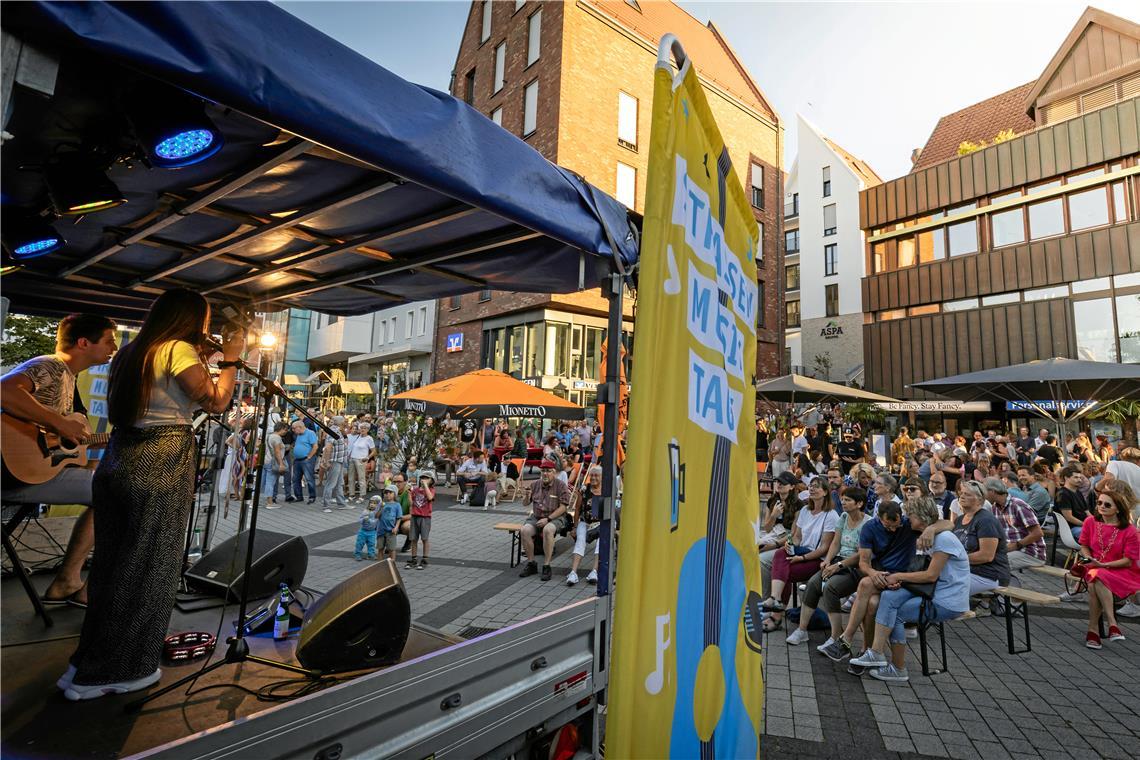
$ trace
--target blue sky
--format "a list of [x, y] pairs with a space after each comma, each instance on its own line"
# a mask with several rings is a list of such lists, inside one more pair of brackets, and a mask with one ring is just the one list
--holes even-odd
[[[812, 3], [704, 2], [689, 0], [680, 5], [703, 22], [711, 19], [722, 31], [787, 125], [787, 168], [795, 152], [795, 113], [803, 113], [832, 139], [867, 162], [886, 180], [907, 173], [911, 149], [922, 146], [940, 116], [1037, 78], [1086, 6], [1086, 2], [886, 3]], [[469, 3], [426, 0], [419, 2], [280, 2], [283, 8], [401, 76], [431, 87], [446, 90]], [[1098, 8], [1137, 20], [1140, 16], [1135, 1], [1105, 0], [1096, 2]]]

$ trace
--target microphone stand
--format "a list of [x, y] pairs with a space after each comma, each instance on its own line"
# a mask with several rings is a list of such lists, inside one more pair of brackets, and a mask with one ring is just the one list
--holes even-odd
[[[298, 674], [318, 681], [322, 676], [321, 672], [251, 654], [245, 634], [249, 587], [255, 542], [262, 477], [255, 477], [241, 588], [238, 624], [235, 635], [227, 638], [227, 649], [223, 658], [140, 699], [128, 703], [124, 709], [128, 712], [137, 712], [147, 703], [226, 665], [252, 662]], [[334, 439], [340, 439], [340, 434], [317, 419], [289, 396], [278, 382], [267, 377], [269, 366], [268, 353], [262, 350], [260, 360], [260, 371], [237, 359], [237, 367], [252, 376], [260, 389], [263, 403], [261, 435], [256, 441], [252, 434], [249, 446], [250, 453], [257, 446], [264, 464], [265, 441], [268, 435], [270, 403], [274, 396], [278, 396]], [[257, 461], [247, 457], [247, 461]]]

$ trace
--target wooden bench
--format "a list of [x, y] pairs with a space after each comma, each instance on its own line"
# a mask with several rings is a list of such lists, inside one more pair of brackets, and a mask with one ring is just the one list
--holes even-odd
[[1032, 566], [1028, 568], [1031, 571], [1050, 576], [1064, 579], [1063, 578], [1068, 575], [1068, 570], [1064, 568], [1048, 565], [1043, 565], [1041, 566]]
[[[920, 647], [920, 658], [922, 669], [922, 674], [927, 677], [949, 671], [944, 624], [954, 622], [967, 620], [976, 618], [976, 612], [969, 610], [954, 618], [935, 622], [920, 622], [917, 627]], [[930, 669], [929, 660], [927, 632], [932, 627], [937, 627], [941, 649], [941, 667], [937, 669]], [[924, 599], [920, 608], [920, 620], [926, 618], [928, 601]]]
[[[1019, 587], [997, 587], [994, 591], [995, 595], [1003, 598], [1003, 612], [1006, 623], [1008, 650], [1010, 654], [1019, 654], [1031, 651], [1030, 625], [1029, 618], [1029, 604], [1051, 605], [1060, 603], [1059, 597]], [[1025, 647], [1022, 651], [1016, 648], [1015, 642], [1013, 620], [1017, 617], [1021, 617], [1024, 621], [1025, 635]]]
[[521, 563], [522, 553], [521, 532], [522, 524], [516, 523], [501, 522], [494, 525], [492, 529], [509, 532], [511, 539], [510, 562], [510, 567], [513, 568], [517, 566]]

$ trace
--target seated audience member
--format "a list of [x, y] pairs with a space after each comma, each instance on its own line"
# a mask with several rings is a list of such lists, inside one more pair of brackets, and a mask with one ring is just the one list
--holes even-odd
[[[876, 608], [880, 591], [886, 588], [885, 577], [890, 573], [910, 571], [918, 548], [926, 549], [932, 544], [934, 536], [951, 528], [949, 521], [941, 520], [925, 528], [920, 535], [911, 529], [909, 518], [903, 515], [898, 502], [889, 501], [882, 505], [876, 518], [870, 520], [860, 529], [858, 571], [860, 576], [855, 599], [847, 626], [832, 643], [819, 651], [836, 662], [852, 654], [854, 633], [864, 621], [864, 617]], [[825, 594], [825, 608], [830, 614], [831, 608], [827, 605], [831, 584]]]
[[807, 629], [812, 615], [822, 599], [831, 624], [831, 635], [824, 644], [816, 648], [821, 651], [835, 641], [842, 631], [842, 620], [840, 612], [842, 599], [854, 592], [859, 581], [858, 564], [859, 537], [862, 527], [873, 518], [862, 512], [865, 496], [861, 489], [852, 487], [845, 490], [840, 498], [842, 512], [839, 518], [820, 570], [814, 574], [808, 582], [801, 601], [800, 619], [798, 628], [785, 639], [789, 645], [798, 645], [808, 641]]
[[827, 488], [833, 505], [837, 512], [842, 512], [842, 508], [840, 496], [844, 488], [843, 478], [843, 474], [840, 468], [835, 464], [831, 464], [826, 471]]
[[[928, 568], [921, 570], [888, 574], [883, 580], [886, 586], [881, 592], [875, 616], [874, 641], [860, 657], [851, 659], [851, 665], [869, 668], [871, 677], [890, 683], [903, 683], [909, 680], [905, 659], [906, 653], [904, 623], [919, 621], [922, 598], [909, 584], [934, 584], [927, 623], [955, 618], [969, 610], [969, 563], [965, 548], [952, 532], [940, 532], [934, 537]], [[921, 530], [940, 519], [939, 509], [929, 497], [906, 502], [905, 507], [912, 531]], [[886, 655], [888, 642], [891, 647], [890, 660]]]
[[1119, 481], [1103, 489], [1097, 496], [1096, 513], [1086, 518], [1080, 537], [1081, 564], [1089, 591], [1089, 612], [1086, 646], [1091, 649], [1102, 649], [1098, 623], [1102, 616], [1107, 626], [1108, 641], [1123, 641], [1125, 637], [1117, 622], [1114, 610], [1114, 597], [1125, 598], [1140, 591], [1140, 537], [1130, 515], [1137, 498], [1130, 487]]
[[954, 500], [954, 494], [949, 490], [946, 476], [942, 471], [937, 471], [931, 474], [928, 484], [930, 492], [930, 496], [938, 507], [942, 518], [947, 520], [951, 519], [951, 505]]
[[904, 507], [906, 502], [930, 496], [929, 490], [926, 482], [917, 476], [910, 476], [903, 481], [900, 489], [902, 493]]
[[487, 476], [490, 471], [484, 459], [484, 453], [480, 450], [476, 450], [458, 467], [456, 475], [461, 494], [459, 504], [466, 504], [469, 499], [468, 486], [475, 486], [480, 483], [486, 483]]
[[549, 581], [552, 576], [551, 561], [555, 542], [559, 534], [569, 528], [567, 513], [569, 502], [569, 493], [566, 485], [557, 479], [553, 462], [545, 459], [540, 466], [540, 480], [532, 488], [528, 505], [531, 511], [525, 520], [520, 534], [527, 561], [519, 577], [526, 577], [538, 573], [534, 550], [535, 536], [541, 536], [544, 558], [541, 581]]
[[839, 517], [832, 508], [822, 480], [817, 478], [809, 487], [809, 499], [797, 514], [790, 540], [785, 545], [783, 552], [775, 552], [771, 573], [771, 588], [770, 597], [762, 606], [771, 613], [765, 621], [763, 627], [764, 632], [772, 631], [781, 626], [783, 612], [790, 596], [791, 588], [789, 584], [807, 580], [819, 570], [821, 560], [830, 546]]
[[1019, 465], [1016, 472], [1017, 481], [1021, 490], [1025, 495], [1024, 499], [1033, 510], [1038, 520], [1039, 524], [1043, 524], [1046, 517], [1053, 508], [1053, 499], [1046, 488], [1040, 483], [1031, 466], [1027, 465]]
[[1080, 489], [1084, 479], [1080, 466], [1075, 464], [1070, 464], [1062, 468], [1057, 474], [1059, 486], [1055, 498], [1055, 513], [1068, 524], [1074, 537], [1079, 539], [1080, 532], [1088, 515], [1088, 503], [1086, 497], [1081, 494]]
[[[1007, 559], [1011, 570], [1044, 565], [1046, 556], [1046, 550], [1042, 529], [1033, 510], [1028, 503], [1010, 493], [1005, 479], [989, 478], [984, 483], [987, 499], [991, 503], [993, 514], [1005, 528], [1005, 539], [1007, 543]], [[1017, 478], [1009, 477], [1016, 482]]]
[[[602, 467], [593, 465], [588, 471], [584, 482], [574, 497], [575, 544], [573, 548], [571, 569], [565, 582], [569, 586], [576, 585], [579, 581], [577, 571], [585, 554], [589, 530], [593, 524], [599, 522], [600, 516], [593, 513], [593, 497], [601, 494], [602, 486]], [[597, 571], [599, 546], [595, 545], [594, 566], [587, 577], [587, 583], [596, 584], [598, 578]]]
[[798, 512], [803, 507], [796, 488], [798, 481], [792, 473], [785, 472], [775, 479], [775, 492], [769, 500], [762, 516], [762, 525], [763, 533], [758, 537], [762, 580], [762, 589], [769, 589], [771, 571], [777, 551], [783, 551], [783, 547], [789, 538]]
[[954, 533], [967, 551], [971, 567], [970, 584], [970, 596], [992, 590], [998, 586], [1008, 584], [1010, 573], [1007, 552], [1007, 538], [1000, 522], [989, 510], [984, 509], [985, 489], [982, 483], [970, 480], [961, 482], [958, 501], [963, 512], [954, 520]]
[[1044, 444], [1037, 447], [1036, 453], [1038, 458], [1044, 462], [1051, 471], [1055, 471], [1060, 465], [1064, 459], [1064, 454], [1061, 449], [1056, 444], [1056, 437], [1051, 434], [1047, 436]]
[[893, 476], [885, 473], [881, 473], [875, 477], [872, 485], [873, 501], [869, 500], [869, 514], [874, 517], [882, 504], [892, 501], [896, 503], [901, 503], [897, 496], [898, 482]]

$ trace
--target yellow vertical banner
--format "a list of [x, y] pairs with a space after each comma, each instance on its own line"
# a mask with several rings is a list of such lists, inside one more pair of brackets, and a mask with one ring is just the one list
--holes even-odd
[[[760, 520], [752, 438], [755, 392], [758, 227], [694, 69], [672, 36], [666, 35], [656, 71], [638, 294], [637, 349], [631, 381], [629, 445], [624, 477], [623, 510], [606, 733], [606, 755], [621, 758], [758, 758], [763, 695], [760, 620], [760, 571], [755, 539]], [[676, 75], [667, 60], [671, 44], [682, 64]]]

